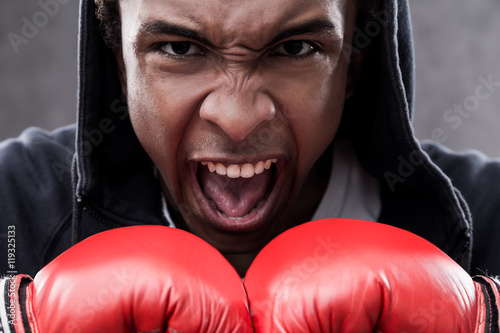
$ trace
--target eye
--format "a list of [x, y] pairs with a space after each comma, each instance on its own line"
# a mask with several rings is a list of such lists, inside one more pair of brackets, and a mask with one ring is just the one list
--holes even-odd
[[203, 54], [201, 47], [196, 44], [191, 42], [184, 41], [182, 42], [169, 42], [162, 45], [160, 49], [165, 53], [172, 56], [181, 56], [198, 55]]
[[280, 44], [275, 47], [270, 53], [270, 54], [274, 55], [278, 55], [294, 57], [306, 56], [312, 54], [318, 49], [309, 42], [301, 40], [290, 40], [292, 41], [287, 41]]

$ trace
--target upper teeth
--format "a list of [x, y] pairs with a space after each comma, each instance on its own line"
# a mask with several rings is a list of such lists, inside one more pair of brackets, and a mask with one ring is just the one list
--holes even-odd
[[249, 163], [241, 164], [230, 164], [226, 166], [220, 163], [206, 162], [201, 162], [202, 165], [207, 166], [210, 172], [215, 172], [220, 175], [224, 176], [226, 175], [230, 178], [250, 178], [254, 176], [262, 173], [266, 169], [270, 169], [272, 164], [277, 162], [277, 159], [271, 159], [264, 161], [260, 161], [253, 164]]

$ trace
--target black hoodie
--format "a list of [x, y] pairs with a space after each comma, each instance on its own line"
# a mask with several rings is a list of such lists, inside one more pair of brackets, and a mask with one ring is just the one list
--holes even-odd
[[[128, 116], [125, 97], [121, 93], [113, 52], [106, 47], [101, 38], [93, 0], [82, 0], [80, 13], [78, 118], [76, 124], [50, 133], [37, 129], [28, 129], [18, 138], [0, 143], [0, 231], [7, 239], [7, 231], [14, 230], [16, 248], [15, 260], [8, 260], [7, 241], [2, 240], [1, 274], [22, 273], [33, 275], [52, 259], [75, 243], [95, 233], [116, 227], [145, 224], [167, 224], [161, 209], [161, 190], [153, 171], [153, 165], [135, 135]], [[371, 52], [354, 96], [347, 101], [338, 136], [350, 141], [363, 168], [379, 181], [382, 207], [378, 221], [406, 229], [433, 242], [467, 270], [476, 273], [478, 269], [500, 275], [500, 261], [495, 250], [500, 237], [500, 187], [494, 182], [500, 178], [500, 163], [486, 158], [479, 153], [455, 154], [433, 142], [419, 143], [414, 136], [411, 124], [413, 109], [413, 53], [409, 12], [407, 0], [383, 0], [383, 9], [371, 18], [371, 30], [360, 30], [353, 46], [355, 51], [364, 47], [368, 39], [371, 43]]]

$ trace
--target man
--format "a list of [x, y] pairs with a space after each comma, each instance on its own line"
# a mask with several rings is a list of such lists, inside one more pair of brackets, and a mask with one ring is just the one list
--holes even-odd
[[[102, 41], [93, 1], [82, 1], [80, 40], [80, 80], [78, 124], [52, 133], [29, 131], [16, 140], [3, 144], [0, 153], [4, 229], [14, 225], [16, 240], [15, 266], [2, 267], [2, 271], [34, 275], [58, 255], [87, 237], [113, 228], [138, 225], [169, 225], [191, 232], [217, 249], [242, 277], [263, 247], [284, 231], [312, 220], [339, 217], [375, 221], [405, 229], [430, 240], [463, 268], [500, 272], [494, 246], [498, 231], [498, 189], [488, 183], [500, 175], [499, 162], [485, 160], [479, 155], [456, 155], [433, 143], [419, 144], [413, 136], [410, 123], [413, 93], [412, 50], [407, 1], [351, 1], [345, 0], [311, 1], [198, 1], [184, 0], [135, 2], [123, 1], [95, 1], [107, 45]], [[51, 280], [73, 259], [57, 259], [40, 275], [54, 283], [54, 291], [46, 287], [43, 292], [57, 302], [58, 283]], [[20, 278], [4, 286], [29, 286], [26, 293], [36, 295], [37, 287]], [[33, 299], [34, 317], [44, 322], [47, 315]], [[95, 253], [96, 246], [84, 248], [81, 253]], [[176, 242], [169, 238], [158, 243]], [[31, 326], [29, 316], [23, 325]]]

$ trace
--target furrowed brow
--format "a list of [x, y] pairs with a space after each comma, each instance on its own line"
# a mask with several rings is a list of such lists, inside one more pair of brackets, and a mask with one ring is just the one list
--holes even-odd
[[318, 19], [311, 21], [292, 27], [281, 32], [274, 37], [270, 42], [266, 44], [266, 47], [270, 47], [284, 39], [297, 35], [306, 34], [333, 33], [336, 29], [335, 25], [331, 21]]
[[163, 21], [158, 20], [154, 21], [148, 22], [142, 24], [139, 30], [139, 35], [174, 35], [184, 37], [195, 41], [210, 47], [214, 47], [214, 45], [204, 36], [195, 30], [179, 25], [170, 23]]

